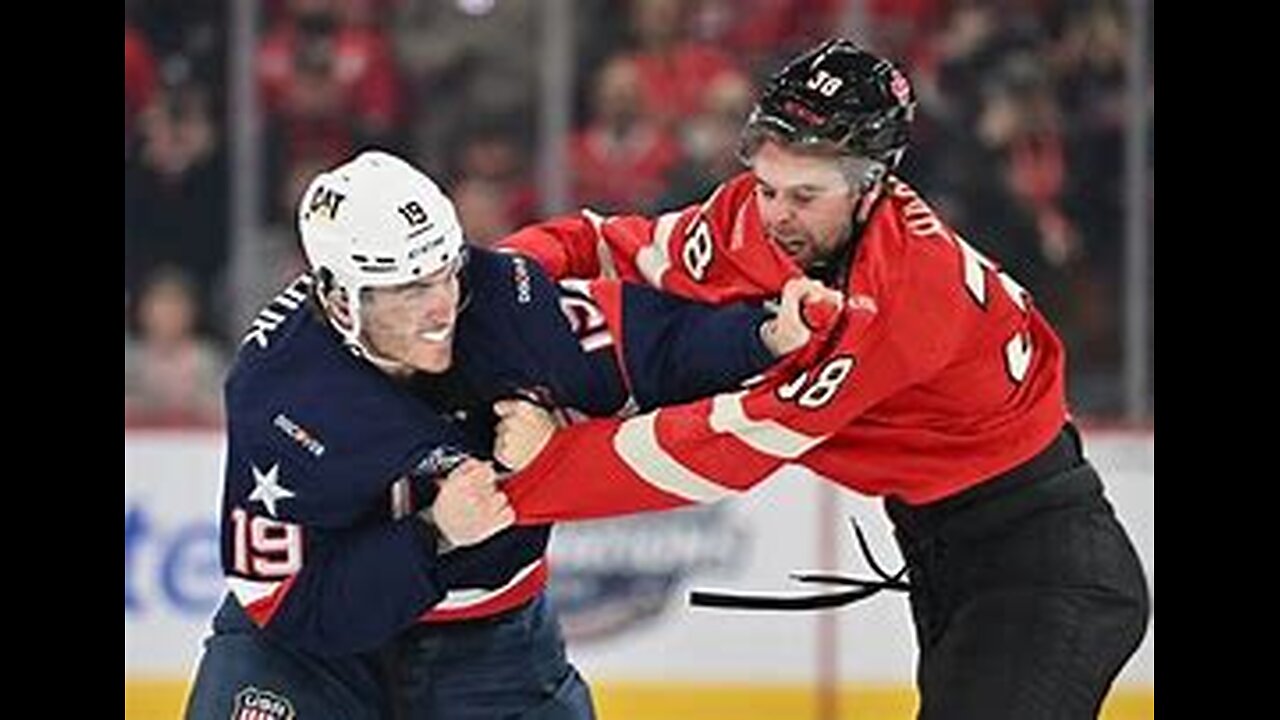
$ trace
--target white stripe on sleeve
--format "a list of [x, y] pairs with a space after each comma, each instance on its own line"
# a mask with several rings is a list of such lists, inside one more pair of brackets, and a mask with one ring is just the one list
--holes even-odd
[[594, 230], [597, 239], [596, 244], [597, 257], [600, 265], [600, 277], [607, 279], [614, 280], [618, 279], [618, 274], [612, 252], [604, 237], [603, 226], [610, 218], [604, 216], [588, 208], [582, 208], [581, 213]]
[[709, 422], [713, 431], [731, 435], [758, 452], [778, 458], [795, 459], [825, 440], [827, 436], [814, 437], [791, 429], [771, 419], [752, 419], [746, 415], [742, 406], [742, 398], [747, 391], [715, 396]]
[[680, 216], [680, 212], [670, 212], [659, 217], [655, 226], [653, 240], [636, 253], [636, 265], [640, 272], [653, 287], [662, 287], [662, 279], [671, 266], [669, 243], [670, 236]]
[[625, 420], [615, 436], [613, 444], [620, 457], [643, 481], [662, 491], [693, 502], [708, 503], [735, 495], [736, 491], [719, 484], [697, 473], [683, 465], [663, 449], [658, 443], [655, 424], [656, 413], [648, 413]]

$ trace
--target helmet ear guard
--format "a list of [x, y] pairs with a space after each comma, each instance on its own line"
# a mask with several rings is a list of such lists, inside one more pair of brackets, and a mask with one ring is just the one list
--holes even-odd
[[328, 296], [337, 287], [335, 279], [332, 272], [327, 268], [321, 267], [312, 271], [312, 275], [315, 280], [315, 287], [317, 296], [323, 298]]

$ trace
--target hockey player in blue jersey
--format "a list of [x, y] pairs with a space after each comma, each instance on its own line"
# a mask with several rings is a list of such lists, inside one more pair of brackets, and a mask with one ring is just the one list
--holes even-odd
[[222, 522], [222, 563], [230, 591], [213, 622], [186, 712], [190, 718], [587, 718], [593, 715], [588, 688], [566, 659], [558, 624], [545, 598], [547, 527], [511, 527], [513, 517], [491, 462], [495, 401], [529, 394], [584, 415], [602, 415], [685, 400], [736, 385], [809, 340], [799, 309], [809, 286], [785, 294], [776, 316], [754, 306], [705, 307], [642, 288], [604, 282], [556, 286], [526, 259], [467, 248], [451, 203], [427, 176], [391, 154], [368, 152], [314, 180], [301, 201], [298, 225], [310, 270], [264, 307], [247, 334], [226, 383], [227, 445]]

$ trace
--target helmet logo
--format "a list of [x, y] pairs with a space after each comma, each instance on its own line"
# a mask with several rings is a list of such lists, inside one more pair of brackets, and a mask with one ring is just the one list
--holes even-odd
[[896, 68], [891, 69], [890, 90], [901, 105], [908, 105], [910, 101], [910, 84], [902, 73]]
[[785, 104], [785, 110], [790, 115], [798, 118], [811, 125], [820, 126], [826, 123], [827, 117], [814, 112], [799, 102], [792, 100], [788, 100]]
[[313, 213], [316, 213], [322, 210], [326, 210], [330, 220], [335, 219], [338, 208], [346, 196], [337, 192], [321, 186], [317, 186], [308, 206], [308, 216]]
[[843, 81], [840, 77], [834, 76], [825, 70], [818, 68], [814, 73], [805, 83], [806, 88], [816, 91], [825, 97], [829, 98], [834, 97], [843, 85]]
[[[407, 260], [413, 260], [426, 253], [434, 250], [444, 244], [446, 240], [445, 236], [440, 236], [430, 239], [424, 243], [411, 248], [407, 254]], [[416, 235], [410, 237], [415, 237]]]

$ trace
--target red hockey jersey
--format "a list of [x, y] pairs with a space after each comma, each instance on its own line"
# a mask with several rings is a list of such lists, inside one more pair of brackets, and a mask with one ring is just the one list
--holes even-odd
[[[750, 388], [623, 419], [593, 420], [562, 429], [530, 466], [505, 486], [522, 522], [598, 517], [719, 499], [750, 488], [786, 463], [799, 463], [842, 485], [873, 495], [889, 495], [917, 505], [947, 497], [1019, 465], [1048, 445], [1066, 420], [1063, 345], [1025, 292], [1014, 280], [942, 222], [908, 184], [893, 178], [859, 238], [844, 288], [845, 304], [832, 330], [804, 351], [804, 366], [787, 362]], [[774, 295], [799, 269], [764, 233], [755, 199], [755, 179], [746, 172], [720, 186], [705, 203], [655, 218], [598, 216], [588, 212], [529, 227], [506, 241], [509, 248], [535, 257], [555, 276], [616, 275], [710, 302]]]

